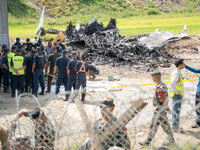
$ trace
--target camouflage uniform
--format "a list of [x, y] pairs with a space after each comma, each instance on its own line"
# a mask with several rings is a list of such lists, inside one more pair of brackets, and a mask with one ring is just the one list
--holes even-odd
[[156, 85], [156, 87], [155, 94], [153, 100], [153, 104], [156, 108], [156, 111], [155, 109], [154, 114], [151, 125], [150, 126], [150, 131], [148, 136], [148, 140], [151, 141], [154, 137], [157, 130], [160, 124], [163, 129], [167, 134], [170, 141], [173, 142], [174, 142], [173, 134], [169, 123], [168, 120], [166, 109], [163, 106], [163, 101], [166, 99], [168, 99], [168, 90], [166, 85], [161, 81]]
[[[129, 138], [127, 134], [127, 128], [125, 126], [121, 125], [121, 128], [117, 131], [115, 131], [113, 137], [108, 142], [101, 145], [102, 146], [102, 150], [106, 150], [110, 148], [111, 147], [116, 146], [121, 147], [127, 149], [129, 149], [131, 144]], [[103, 119], [99, 119], [101, 120], [96, 121], [94, 125], [95, 132], [97, 135], [101, 135], [103, 130], [104, 130], [104, 126]], [[112, 126], [113, 122], [117, 121], [116, 120], [115, 116], [114, 118], [113, 116], [105, 127]]]
[[[54, 150], [54, 147], [55, 135], [53, 126], [50, 121], [46, 116], [45, 119], [43, 123], [41, 124], [37, 123], [36, 125], [35, 123], [35, 145], [36, 149], [38, 147], [45, 147], [45, 150]], [[30, 116], [30, 112], [26, 113], [25, 111], [24, 116]]]

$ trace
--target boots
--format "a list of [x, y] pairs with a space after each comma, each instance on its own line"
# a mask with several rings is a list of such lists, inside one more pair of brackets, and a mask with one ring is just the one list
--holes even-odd
[[9, 91], [7, 87], [4, 87], [4, 91], [2, 92], [6, 93], [9, 93]]
[[85, 100], [85, 98], [86, 94], [82, 94], [82, 96], [81, 101], [84, 102]]
[[44, 95], [44, 90], [42, 90], [40, 94], [39, 92], [39, 95]]
[[149, 146], [151, 142], [151, 140], [147, 140], [149, 139], [145, 140], [144, 142], [139, 142], [140, 145], [145, 146]]
[[69, 95], [67, 93], [66, 97], [67, 98], [62, 101], [68, 101]]

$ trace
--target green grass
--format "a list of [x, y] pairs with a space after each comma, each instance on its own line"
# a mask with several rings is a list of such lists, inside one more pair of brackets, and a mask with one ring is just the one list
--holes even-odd
[[[121, 17], [116, 18], [117, 22], [117, 27], [119, 28], [121, 35], [128, 37], [134, 35], [146, 34], [155, 31], [155, 29], [165, 30], [170, 31], [176, 34], [177, 34], [182, 31], [184, 25], [187, 25], [187, 29], [190, 35], [199, 35], [200, 33], [200, 14], [198, 13], [190, 13], [188, 14], [165, 14], [150, 16], [136, 16], [125, 18], [119, 18]], [[24, 39], [27, 37], [32, 38], [36, 36], [35, 32], [37, 27], [38, 20], [34, 19], [27, 19], [22, 20], [18, 23], [14, 24], [15, 20], [11, 17], [9, 24], [9, 33], [10, 38], [15, 38], [18, 36]], [[65, 29], [71, 19], [76, 26], [77, 23], [79, 19], [82, 23], [87, 23], [92, 18], [92, 14], [91, 16], [80, 16], [76, 18], [70, 17], [63, 18], [59, 19], [55, 19], [51, 20], [45, 18], [43, 27], [46, 29], [49, 28], [61, 29]], [[108, 15], [101, 15], [97, 18], [105, 24], [105, 27], [109, 21], [110, 16]], [[46, 38], [52, 38], [56, 36], [57, 35], [47, 35], [43, 37]]]

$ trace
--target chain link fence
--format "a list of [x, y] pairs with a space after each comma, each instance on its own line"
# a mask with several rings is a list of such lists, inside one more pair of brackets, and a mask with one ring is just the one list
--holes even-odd
[[[5, 149], [48, 149], [68, 150], [103, 149], [160, 149], [191, 149], [195, 150], [200, 148], [199, 141], [200, 137], [199, 128], [193, 129], [191, 127], [195, 121], [195, 111], [200, 108], [194, 105], [194, 100], [190, 97], [191, 92], [186, 95], [182, 103], [180, 121], [180, 125], [185, 131], [185, 133], [172, 132], [175, 142], [168, 143], [168, 145], [162, 145], [168, 141], [167, 135], [160, 127], [151, 142], [151, 144], [147, 146], [142, 146], [137, 142], [142, 142], [146, 140], [150, 131], [150, 126], [153, 115], [155, 109], [152, 105], [152, 100], [151, 96], [153, 92], [154, 86], [147, 86], [145, 87], [129, 87], [104, 91], [91, 91], [87, 93], [86, 101], [83, 104], [77, 95], [73, 102], [72, 98], [73, 93], [67, 102], [61, 100], [65, 98], [66, 92], [62, 92], [48, 99], [47, 105], [44, 107], [41, 106], [41, 100], [30, 94], [25, 93], [18, 96], [16, 99], [17, 113], [23, 102], [28, 99], [38, 105], [40, 111], [38, 119], [34, 119], [34, 115], [33, 110], [22, 110], [29, 113], [24, 113], [22, 114], [28, 117], [24, 117], [13, 115], [8, 115], [8, 110], [2, 108], [2, 112], [0, 117], [1, 137], [1, 146]], [[160, 110], [152, 123], [153, 126], [151, 132], [155, 132], [155, 128], [158, 123], [159, 122], [163, 129], [168, 128], [165, 121], [160, 121], [159, 116], [162, 117], [163, 110]], [[172, 120], [171, 114], [168, 113], [169, 123], [171, 128]], [[169, 103], [169, 108], [173, 107], [171, 99]], [[188, 85], [186, 92], [187, 91], [191, 91]], [[100, 88], [98, 87], [93, 87], [93, 90]]]

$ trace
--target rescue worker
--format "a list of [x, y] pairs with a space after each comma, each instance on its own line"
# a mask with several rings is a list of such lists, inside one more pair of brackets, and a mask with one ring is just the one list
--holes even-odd
[[[113, 114], [113, 113], [115, 106], [115, 105], [112, 98], [108, 97], [103, 100], [101, 106], [100, 104], [100, 109], [102, 117], [101, 119], [97, 120], [94, 124], [94, 130], [97, 137], [98, 137], [102, 135], [102, 134], [105, 135], [106, 133], [105, 128], [108, 127], [113, 126], [115, 122], [117, 119]], [[102, 150], [107, 150], [110, 148], [115, 146], [118, 147], [122, 148], [126, 150], [130, 150], [131, 148], [131, 143], [128, 136], [127, 131], [127, 129], [122, 123], [117, 131], [115, 131], [112, 137], [106, 140], [106, 142], [105, 142], [100, 145]], [[95, 149], [94, 145], [91, 144], [95, 142], [92, 142], [91, 139], [86, 142], [80, 147], [79, 146], [79, 150], [86, 150], [88, 149], [95, 150]], [[99, 138], [96, 138], [96, 139], [97, 140]], [[109, 132], [108, 130], [107, 132]]]
[[4, 55], [2, 54], [4, 51], [4, 49], [7, 49], [7, 45], [5, 44], [2, 45], [1, 53], [2, 51], [1, 56]]
[[155, 136], [156, 133], [159, 126], [160, 124], [162, 128], [165, 132], [166, 132], [168, 136], [169, 142], [163, 144], [166, 145], [170, 144], [171, 145], [175, 143], [174, 140], [173, 133], [169, 123], [167, 115], [167, 111], [170, 112], [171, 112], [168, 106], [169, 99], [168, 98], [168, 90], [166, 85], [162, 82], [161, 77], [161, 73], [158, 71], [156, 71], [151, 74], [153, 82], [157, 83], [154, 96], [153, 99], [153, 106], [156, 107], [150, 127], [150, 129], [148, 137], [144, 142], [139, 142], [140, 145], [145, 146], [150, 145], [151, 142]]
[[61, 56], [61, 54], [57, 53], [57, 51], [56, 47], [53, 46], [52, 50], [53, 54], [50, 54], [49, 59], [48, 57], [47, 63], [50, 63], [50, 67], [49, 71], [48, 80], [47, 90], [46, 93], [50, 93], [51, 91], [51, 86], [53, 77], [52, 77], [54, 73], [54, 69], [55, 63], [57, 58]]
[[33, 93], [37, 98], [38, 87], [39, 89], [39, 82], [41, 86], [41, 93], [38, 94], [43, 95], [44, 95], [45, 86], [44, 81], [43, 69], [44, 69], [46, 64], [46, 60], [44, 55], [42, 53], [41, 47], [38, 47], [36, 48], [37, 52], [37, 56], [36, 54], [33, 58], [33, 64], [32, 68], [33, 76]]
[[13, 74], [13, 68], [12, 70], [10, 65], [11, 63], [11, 59], [15, 56], [17, 48], [16, 44], [15, 46], [14, 44], [11, 49], [11, 51], [7, 56], [9, 68], [9, 73], [10, 71], [9, 76], [10, 83], [9, 81], [11, 89], [12, 89], [13, 82], [12, 84], [13, 80], [12, 78]]
[[13, 83], [12, 87], [12, 91], [11, 96], [14, 97], [15, 97], [15, 91], [16, 89], [20, 89], [20, 92], [18, 93], [23, 93], [24, 91], [24, 72], [26, 68], [26, 61], [25, 61], [23, 56], [21, 56], [21, 49], [17, 49], [16, 55], [11, 59], [11, 69], [13, 70], [12, 73], [13, 76], [12, 77], [13, 80], [12, 85]]
[[44, 47], [42, 43], [42, 40], [40, 38], [37, 43], [34, 44], [34, 48], [37, 49], [35, 48], [40, 47], [43, 54], [44, 50]]
[[169, 97], [171, 97], [173, 101], [172, 114], [172, 128], [174, 132], [177, 132], [184, 133], [184, 131], [183, 129], [179, 127], [179, 120], [181, 107], [182, 99], [183, 101], [184, 91], [183, 78], [181, 72], [181, 70], [185, 67], [184, 60], [182, 59], [177, 59], [175, 62], [176, 69], [173, 71], [171, 76], [170, 79]]
[[[76, 52], [72, 52], [72, 56], [71, 56], [72, 58], [69, 62], [67, 66], [68, 81], [67, 86], [67, 91], [70, 92], [72, 87], [73, 87], [74, 91], [75, 90], [76, 80], [76, 74], [75, 67], [78, 61], [77, 59], [77, 55]], [[67, 93], [65, 101], [67, 101], [70, 94], [68, 93]]]
[[2, 83], [3, 71], [2, 73], [3, 63], [3, 52], [4, 54], [3, 50], [8, 47], [6, 46], [8, 45], [3, 44], [2, 47], [2, 48], [0, 52], [0, 89], [1, 87]]
[[18, 48], [16, 49], [21, 49], [21, 47], [20, 38], [18, 36], [16, 39], [16, 43], [14, 45]]
[[76, 89], [74, 97], [75, 98], [78, 94], [79, 89], [82, 84], [82, 94], [81, 101], [83, 102], [85, 101], [86, 91], [86, 74], [88, 71], [88, 65], [85, 60], [85, 55], [81, 55], [80, 58], [81, 61], [78, 61], [75, 67], [76, 75], [77, 73], [76, 81], [76, 85], [75, 89]]
[[[33, 84], [32, 86], [33, 82], [33, 74], [32, 69], [33, 63], [33, 59], [36, 53], [36, 51], [37, 50], [33, 49], [31, 50], [31, 54], [28, 53], [26, 56], [26, 63], [25, 78], [25, 92], [30, 92], [32, 90], [33, 93]], [[28, 49], [30, 50], [29, 47]]]
[[62, 50], [66, 49], [64, 44], [61, 43], [61, 39], [59, 38], [55, 41], [61, 46]]
[[[96, 77], [96, 75], [99, 75], [99, 71], [94, 65], [88, 64], [88, 68], [89, 72], [88, 70], [89, 74], [89, 78], [93, 79], [93, 81]], [[91, 75], [92, 77], [93, 78], [90, 77]]]
[[27, 47], [28, 49], [29, 47], [32, 51], [32, 48], [35, 46], [31, 43], [29, 38], [26, 39]]
[[63, 50], [61, 46], [56, 42], [55, 41], [54, 45], [57, 49], [58, 54], [59, 53], [62, 53]]
[[68, 80], [67, 69], [66, 70], [69, 60], [69, 58], [67, 56], [67, 51], [65, 50], [62, 51], [62, 56], [58, 57], [56, 60], [56, 61], [54, 69], [54, 78], [56, 78], [56, 74], [57, 72], [56, 87], [56, 94], [58, 94], [60, 90], [60, 86], [62, 82], [63, 82], [65, 89], [66, 92], [67, 90], [67, 84]]
[[[196, 114], [196, 122], [193, 126], [192, 124], [192, 128], [200, 128], [200, 76], [199, 78], [199, 82], [197, 86], [196, 96], [195, 100]], [[196, 73], [200, 73], [200, 69], [195, 69], [187, 65], [186, 64], [185, 68], [192, 72]]]
[[9, 68], [7, 56], [9, 53], [9, 49], [4, 49], [4, 52], [2, 60], [3, 68], [2, 67], [3, 77], [3, 81], [4, 93], [8, 93], [9, 91]]
[[12, 124], [16, 126], [16, 121], [23, 116], [28, 117], [32, 120], [35, 128], [35, 147], [32, 149], [37, 150], [41, 149], [50, 150], [54, 150], [55, 135], [55, 131], [53, 126], [50, 120], [46, 117], [44, 112], [41, 109], [37, 108], [36, 108], [32, 110], [32, 111], [24, 109], [20, 110], [16, 116], [12, 121]]

